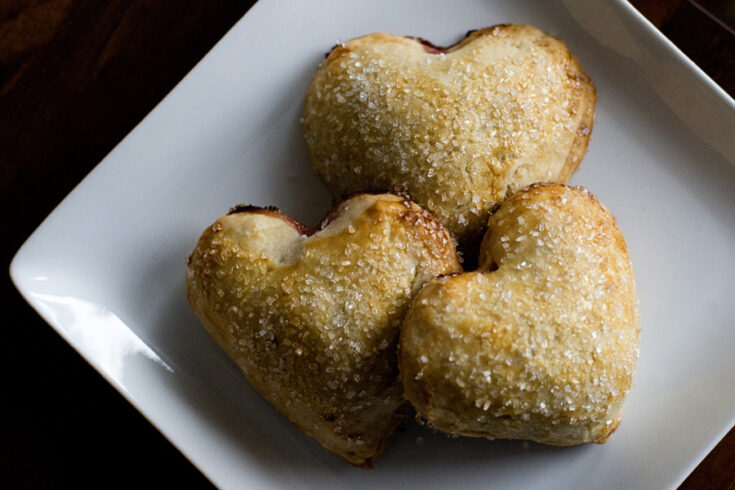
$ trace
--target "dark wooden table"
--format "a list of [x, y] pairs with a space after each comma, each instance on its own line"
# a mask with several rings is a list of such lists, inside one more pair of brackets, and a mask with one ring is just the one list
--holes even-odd
[[[135, 126], [249, 8], [251, 0], [110, 0], [102, 2], [71, 0], [1, 0], [0, 5], [0, 205], [1, 219], [0, 248], [5, 269], [25, 238], [69, 191]], [[26, 305], [5, 275], [1, 285], [3, 332], [0, 350], [3, 380], [0, 407], [0, 488], [113, 487], [208, 487], [208, 481], [99, 375]], [[631, 2], [730, 94], [735, 96], [735, 4], [734, 0], [636, 0]], [[735, 488], [735, 433], [733, 429], [683, 484], [681, 488]]]

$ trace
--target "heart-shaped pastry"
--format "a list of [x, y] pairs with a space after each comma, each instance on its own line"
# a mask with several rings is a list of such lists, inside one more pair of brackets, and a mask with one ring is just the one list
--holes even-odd
[[319, 68], [308, 91], [303, 112], [304, 129], [310, 155], [316, 170], [337, 197], [360, 191], [405, 193], [438, 218], [462, 244], [480, 236], [492, 208], [513, 192], [537, 181], [567, 182], [585, 153], [593, 122], [595, 90], [590, 79], [563, 43], [528, 25], [501, 25], [468, 33], [462, 42], [443, 50], [417, 38], [377, 34], [367, 35], [336, 46]]
[[454, 245], [447, 231], [429, 213], [407, 199], [393, 195], [362, 195], [346, 200], [328, 215], [318, 229], [309, 229], [271, 208], [240, 207], [220, 218], [203, 233], [188, 262], [187, 291], [190, 304], [211, 335], [241, 369], [255, 388], [292, 422], [323, 445], [355, 465], [369, 467], [387, 443], [401, 418], [404, 401], [398, 376], [396, 350], [400, 325], [411, 300], [427, 281], [441, 274], [461, 270]]
[[554, 445], [569, 445], [587, 442], [604, 442], [620, 422], [623, 402], [630, 388], [638, 354], [639, 331], [638, 310], [633, 273], [624, 238], [611, 213], [585, 190], [557, 184], [535, 185], [513, 195], [490, 217], [488, 230], [481, 247], [480, 271], [440, 278], [429, 283], [415, 299], [403, 323], [398, 361], [406, 395], [419, 414], [439, 429], [454, 434], [498, 438], [527, 439]]

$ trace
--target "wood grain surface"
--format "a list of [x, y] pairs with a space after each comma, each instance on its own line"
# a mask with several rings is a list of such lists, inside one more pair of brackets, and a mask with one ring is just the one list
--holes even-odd
[[[0, 247], [5, 271], [15, 251], [62, 198], [141, 120], [251, 6], [251, 1], [221, 0], [110, 0], [103, 2], [71, 0], [1, 0], [0, 5], [0, 209], [2, 213]], [[25, 303], [5, 275], [0, 288], [5, 334], [0, 349], [4, 390], [0, 407], [0, 488], [70, 488], [209, 487], [209, 482]], [[735, 95], [735, 3], [731, 0], [633, 0], [634, 5], [731, 95]], [[735, 489], [735, 433], [733, 429], [680, 487]]]

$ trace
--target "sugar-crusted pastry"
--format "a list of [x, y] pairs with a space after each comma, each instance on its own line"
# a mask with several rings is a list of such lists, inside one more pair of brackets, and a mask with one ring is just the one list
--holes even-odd
[[564, 44], [534, 27], [523, 25], [501, 25], [470, 32], [462, 42], [444, 50], [419, 39], [375, 33], [337, 45], [320, 66], [307, 93], [303, 113], [304, 130], [313, 165], [331, 190], [339, 197], [361, 191], [397, 191], [405, 193], [436, 216], [461, 243], [480, 237], [491, 208], [516, 190], [538, 181], [566, 182], [584, 157], [593, 123], [595, 92], [593, 83]]
[[406, 407], [398, 378], [396, 349], [400, 323], [413, 296], [434, 276], [460, 270], [456, 251], [448, 232], [428, 213], [409, 200], [398, 196], [361, 194], [343, 202], [332, 211], [318, 229], [309, 229], [271, 208], [239, 207], [216, 221], [202, 235], [188, 262], [187, 291], [191, 306], [211, 335], [238, 365], [256, 389], [296, 425], [327, 448], [353, 464], [369, 468], [388, 442]]
[[622, 405], [631, 385], [638, 353], [639, 334], [638, 311], [633, 272], [624, 238], [609, 210], [584, 189], [552, 184], [534, 185], [513, 195], [492, 215], [481, 249], [480, 270], [432, 280], [415, 299], [404, 321], [400, 341], [399, 365], [406, 395], [419, 414], [442, 431], [461, 435], [532, 440], [553, 445], [569, 445], [587, 442], [604, 442], [620, 423]]

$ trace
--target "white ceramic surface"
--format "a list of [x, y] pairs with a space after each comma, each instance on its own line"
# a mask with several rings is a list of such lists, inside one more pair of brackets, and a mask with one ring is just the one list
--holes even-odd
[[[10, 268], [14, 282], [31, 305], [203, 472], [220, 487], [381, 488], [515, 487], [520, 488], [657, 488], [677, 486], [735, 422], [735, 211], [735, 103], [625, 2], [619, 0], [537, 1], [353, 0], [301, 1], [261, 0], [135, 130], [68, 196], [19, 251]], [[642, 343], [638, 369], [621, 426], [607, 444], [560, 449], [519, 442], [450, 439], [408, 422], [371, 472], [350, 467], [295, 429], [259, 397], [199, 325], [187, 305], [184, 292], [185, 260], [203, 228], [235, 203], [275, 205], [311, 225], [329, 208], [330, 197], [310, 168], [299, 122], [303, 95], [320, 60], [336, 42], [374, 31], [421, 36], [439, 45], [453, 44], [469, 29], [505, 22], [531, 23], [566, 41], [598, 86], [597, 116], [589, 151], [572, 183], [587, 185], [612, 210], [626, 236], [636, 272], [641, 308]]]

